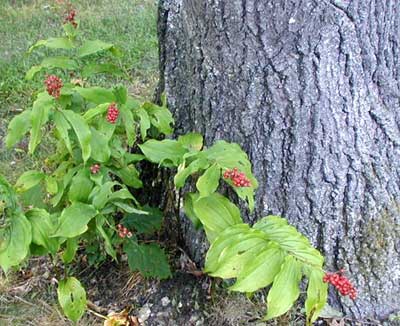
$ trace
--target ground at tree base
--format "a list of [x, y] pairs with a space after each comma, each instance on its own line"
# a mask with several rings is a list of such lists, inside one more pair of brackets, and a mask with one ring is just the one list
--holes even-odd
[[[131, 315], [137, 317], [141, 325], [152, 326], [279, 326], [305, 326], [301, 305], [279, 319], [268, 322], [261, 322], [265, 308], [263, 302], [266, 298], [261, 292], [250, 300], [240, 294], [229, 294], [223, 288], [223, 284], [204, 276], [196, 276], [181, 269], [176, 270], [173, 278], [166, 281], [146, 280], [129, 270], [123, 261], [119, 264], [105, 263], [97, 268], [89, 267], [85, 261], [85, 256], [80, 256], [80, 269], [75, 272], [88, 290], [89, 310], [78, 324], [80, 326], [101, 326], [104, 322], [100, 315], [105, 316], [109, 313], [129, 309]], [[7, 281], [2, 274], [0, 281], [0, 326], [12, 326], [33, 325], [50, 326], [55, 325], [68, 326], [73, 325], [63, 317], [61, 310], [56, 301], [55, 280], [54, 268], [48, 259], [32, 259], [26, 267], [12, 274]], [[395, 321], [383, 323], [364, 321], [321, 319], [314, 325], [321, 326], [345, 326], [349, 325], [364, 326], [396, 326], [400, 323]]]

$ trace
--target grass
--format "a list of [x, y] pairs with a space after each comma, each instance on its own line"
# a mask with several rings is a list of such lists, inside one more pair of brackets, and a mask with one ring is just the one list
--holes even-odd
[[[26, 50], [38, 40], [54, 36], [59, 36], [61, 32], [62, 12], [56, 0], [1, 0], [0, 5], [0, 51], [1, 55], [0, 60], [0, 172], [7, 176], [12, 183], [25, 170], [39, 167], [44, 158], [48, 156], [51, 147], [47, 141], [40, 149], [36, 157], [29, 157], [26, 153], [27, 143], [23, 141], [15, 150], [6, 150], [3, 141], [8, 124], [12, 117], [31, 105], [36, 90], [43, 88], [42, 80], [26, 81], [24, 77], [27, 70], [33, 65], [39, 63], [46, 54], [50, 54], [49, 50], [36, 51], [30, 56], [26, 56]], [[98, 39], [116, 44], [122, 50], [124, 55], [121, 61], [125, 70], [130, 75], [129, 89], [132, 94], [142, 98], [150, 98], [157, 82], [158, 52], [156, 29], [156, 0], [120, 0], [116, 2], [107, 0], [81, 0], [73, 2], [78, 14], [82, 30], [86, 39]], [[98, 77], [98, 83], [104, 82], [104, 77]]]
[[[31, 105], [37, 91], [44, 88], [41, 78], [27, 82], [24, 77], [28, 69], [33, 65], [40, 63], [44, 56], [51, 53], [41, 49], [28, 56], [25, 51], [38, 40], [60, 35], [62, 19], [60, 17], [61, 9], [56, 0], [0, 0], [0, 7], [0, 173], [6, 176], [10, 182], [15, 182], [18, 176], [28, 169], [41, 169], [43, 160], [53, 151], [49, 138], [45, 139], [34, 157], [27, 155], [27, 139], [23, 140], [16, 148], [9, 150], [5, 148], [4, 139], [9, 121], [16, 115]], [[132, 94], [141, 98], [151, 98], [157, 81], [158, 69], [158, 52], [156, 22], [156, 0], [79, 0], [74, 3], [85, 39], [98, 39], [116, 44], [123, 52], [121, 62], [125, 71], [129, 74], [129, 82], [125, 82]], [[54, 286], [50, 289], [32, 289], [21, 294], [13, 292], [22, 277], [5, 279], [0, 272], [0, 326], [37, 325], [72, 325], [62, 315], [54, 297]], [[82, 326], [102, 325], [102, 321], [88, 315], [78, 324]], [[100, 76], [95, 82], [103, 83], [106, 79]]]

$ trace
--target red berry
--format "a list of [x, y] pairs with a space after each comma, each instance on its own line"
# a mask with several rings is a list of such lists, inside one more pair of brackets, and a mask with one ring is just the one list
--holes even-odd
[[323, 278], [323, 282], [332, 284], [339, 292], [342, 296], [344, 296], [349, 295], [349, 296], [352, 300], [356, 300], [357, 294], [356, 290], [353, 285], [346, 276], [343, 275], [344, 271], [342, 268], [338, 273], [331, 273], [327, 272], [324, 276]]
[[77, 27], [77, 23], [75, 21], [76, 11], [72, 9], [73, 10], [70, 10], [67, 14], [67, 15], [64, 20], [64, 23], [68, 23], [68, 22], [72, 24], [75, 29]]
[[226, 179], [231, 179], [232, 182], [234, 186], [239, 187], [251, 187], [251, 183], [250, 181], [243, 172], [238, 172], [238, 167], [237, 169], [236, 167], [232, 170], [229, 169], [224, 172], [223, 177]]
[[113, 124], [115, 123], [119, 115], [119, 111], [115, 103], [113, 103], [109, 105], [107, 115], [107, 121]]
[[100, 165], [99, 164], [95, 164], [91, 166], [90, 169], [90, 170], [92, 174], [96, 174], [98, 173], [100, 169]]
[[63, 86], [62, 80], [58, 77], [54, 75], [48, 75], [45, 80], [44, 83], [46, 87], [48, 94], [56, 98], [58, 98], [60, 95], [61, 89]]

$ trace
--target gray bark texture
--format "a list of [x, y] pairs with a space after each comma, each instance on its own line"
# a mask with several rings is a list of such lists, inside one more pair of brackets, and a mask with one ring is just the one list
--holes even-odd
[[[256, 198], [256, 214], [244, 214], [250, 223], [267, 214], [283, 215], [311, 240], [325, 255], [327, 268], [334, 271], [344, 267], [358, 289], [360, 297], [354, 302], [331, 293], [330, 302], [352, 317], [383, 319], [400, 310], [400, 27], [400, 0], [161, 0], [159, 6], [159, 25], [161, 68], [161, 89], [165, 89], [169, 106], [175, 116], [178, 135], [192, 130], [202, 133], [208, 146], [218, 138], [239, 143], [249, 155], [260, 184]], [[195, 257], [202, 242], [184, 225], [187, 243]]]

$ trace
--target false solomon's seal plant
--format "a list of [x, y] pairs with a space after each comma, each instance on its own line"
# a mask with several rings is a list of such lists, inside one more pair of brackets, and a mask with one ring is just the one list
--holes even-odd
[[[124, 86], [105, 88], [92, 85], [93, 75], [108, 73], [119, 76], [123, 73], [118, 64], [121, 52], [115, 45], [97, 40], [82, 40], [79, 31], [79, 22], [75, 20], [76, 13], [69, 12], [64, 24], [64, 36], [38, 41], [28, 52], [44, 47], [56, 50], [57, 56], [48, 57], [28, 71], [26, 79], [44, 77], [44, 89], [38, 92], [32, 107], [17, 115], [9, 124], [6, 145], [11, 148], [29, 132], [29, 153], [34, 154], [46, 130], [55, 138], [56, 153], [48, 158], [41, 171], [28, 171], [21, 175], [13, 188], [4, 178], [0, 178], [0, 265], [5, 272], [31, 255], [50, 255], [54, 260], [61, 259], [65, 265], [73, 262], [78, 248], [94, 247], [100, 256], [104, 253], [117, 261], [122, 251], [127, 255], [130, 268], [146, 277], [167, 278], [171, 276], [168, 260], [162, 248], [154, 243], [143, 243], [140, 234], [150, 235], [161, 228], [163, 214], [157, 209], [138, 202], [129, 189], [142, 187], [138, 163], [146, 160], [177, 171], [173, 181], [178, 190], [188, 181], [196, 183], [196, 192], [185, 194], [183, 210], [197, 228], [203, 228], [210, 244], [205, 263], [205, 272], [214, 277], [237, 280], [229, 289], [249, 294], [269, 286], [266, 320], [287, 313], [300, 294], [300, 282], [306, 277], [308, 284], [305, 305], [308, 326], [316, 320], [327, 299], [327, 279], [323, 270], [323, 257], [300, 233], [283, 218], [276, 216], [264, 217], [252, 226], [243, 222], [239, 209], [231, 200], [217, 191], [222, 181], [233, 188], [239, 198], [247, 202], [251, 211], [254, 207], [254, 192], [257, 186], [248, 157], [237, 144], [220, 141], [209, 147], [204, 146], [202, 135], [195, 133], [180, 136], [176, 139], [157, 140], [173, 133], [173, 119], [164, 102], [162, 106], [147, 102], [142, 103], [129, 95]], [[86, 308], [86, 293], [80, 282], [65, 269], [66, 275], [58, 276], [58, 296], [61, 307], [68, 318], [75, 322], [81, 318]], [[45, 208], [21, 208], [16, 196], [24, 194], [25, 199], [42, 190]]]

